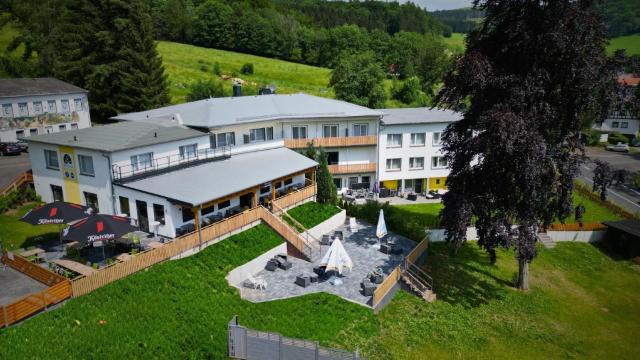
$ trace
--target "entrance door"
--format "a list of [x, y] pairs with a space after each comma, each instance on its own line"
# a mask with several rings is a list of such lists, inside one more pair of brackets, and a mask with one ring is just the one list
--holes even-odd
[[147, 232], [149, 231], [149, 221], [148, 216], [147, 203], [144, 201], [136, 200], [138, 223], [140, 230]]
[[415, 179], [414, 184], [414, 192], [420, 194], [418, 193], [422, 193], [424, 188], [423, 179]]
[[239, 204], [241, 208], [246, 208], [244, 207], [252, 208], [253, 206], [252, 204], [254, 196], [254, 193], [246, 193], [248, 194], [241, 195], [239, 200], [240, 202], [240, 204]]

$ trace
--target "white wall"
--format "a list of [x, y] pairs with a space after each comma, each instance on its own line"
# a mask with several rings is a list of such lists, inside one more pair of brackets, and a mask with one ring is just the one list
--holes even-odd
[[293, 138], [292, 129], [293, 126], [307, 126], [308, 133], [307, 138], [323, 138], [323, 125], [338, 125], [338, 136], [341, 137], [354, 136], [354, 124], [368, 124], [368, 135], [377, 135], [377, 130], [378, 118], [347, 119], [335, 118], [333, 119], [312, 119], [314, 120], [303, 119], [295, 121], [293, 120], [281, 123], [283, 130], [284, 138]]
[[[164, 236], [171, 238], [175, 237], [175, 228], [182, 225], [182, 213], [176, 214], [176, 206], [170, 203], [167, 199], [117, 185], [114, 185], [116, 208], [115, 214], [124, 213], [120, 206], [119, 196], [123, 196], [129, 199], [130, 216], [134, 219], [138, 220], [138, 209], [136, 201], [144, 201], [146, 204], [147, 214], [149, 221], [160, 221], [155, 218], [153, 204], [163, 205], [164, 209], [165, 225], [160, 225], [158, 229], [158, 234]], [[148, 230], [153, 233], [153, 227]]]
[[[431, 158], [434, 156], [442, 156], [441, 145], [433, 145], [433, 133], [438, 132], [442, 133], [449, 123], [429, 123], [427, 124], [393, 125], [387, 125], [381, 130], [379, 140], [379, 163], [378, 167], [379, 177], [379, 181], [407, 179], [420, 179], [436, 177], [446, 177], [449, 173], [449, 169], [433, 169], [431, 165]], [[387, 134], [402, 134], [402, 147], [388, 147], [387, 142]], [[409, 169], [409, 157], [424, 157], [424, 169], [420, 170], [415, 170]], [[401, 158], [401, 167], [400, 171], [386, 171], [386, 159]], [[424, 146], [411, 146], [411, 133], [426, 133]]]
[[[596, 231], [548, 231], [547, 234], [551, 237], [553, 241], [559, 242], [564, 241], [583, 242], [587, 242], [591, 243], [600, 241], [605, 238], [606, 230], [598, 230]], [[430, 229], [426, 231], [430, 242], [441, 242], [446, 241], [445, 230], [443, 229]], [[477, 231], [475, 227], [467, 227], [467, 240], [477, 240]]]
[[[636, 136], [636, 135], [640, 129], [640, 120], [634, 119], [608, 118], [601, 123], [602, 124], [596, 123], [593, 126], [593, 128], [601, 131], [613, 132], [613, 131], [628, 135]], [[624, 124], [622, 123], [627, 123], [627, 128], [623, 128]], [[613, 127], [615, 121], [617, 123], [617, 127]]]
[[[3, 105], [12, 104], [13, 117], [16, 118], [27, 116], [31, 117], [48, 113], [48, 101], [53, 99], [56, 103], [56, 113], [62, 114], [66, 114], [62, 109], [62, 100], [69, 100], [69, 113], [76, 111], [79, 118], [77, 124], [79, 128], [85, 128], [91, 126], [89, 107], [86, 93], [76, 93], [74, 94], [50, 95], [19, 97], [0, 98], [0, 118], [4, 118]], [[16, 134], [16, 130], [24, 130], [24, 137], [28, 137], [31, 135], [29, 129], [33, 128], [38, 129], [38, 134], [60, 132], [59, 125], [65, 125], [66, 129], [62, 131], [71, 129], [71, 122], [41, 125], [33, 124], [26, 128], [10, 128], [0, 120], [0, 142], [15, 142], [17, 139]], [[39, 101], [43, 103], [43, 112], [37, 114], [34, 108], [33, 102]], [[27, 115], [21, 115], [19, 108], [19, 103], [27, 103], [28, 112]], [[74, 99], [82, 99], [82, 109], [76, 109]]]
[[111, 155], [112, 164], [118, 166], [124, 166], [128, 167], [131, 163], [131, 156], [152, 152], [154, 158], [160, 158], [170, 156], [172, 161], [177, 161], [179, 154], [179, 147], [184, 145], [197, 144], [198, 150], [202, 150], [210, 148], [209, 138], [208, 134], [204, 133], [199, 137], [175, 141], [128, 149], [115, 152]]

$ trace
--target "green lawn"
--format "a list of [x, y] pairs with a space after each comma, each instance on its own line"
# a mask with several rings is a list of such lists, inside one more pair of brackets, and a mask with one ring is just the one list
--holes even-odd
[[464, 41], [466, 34], [462, 33], [454, 33], [448, 38], [444, 37], [443, 40], [445, 44], [452, 52], [457, 53], [464, 53], [465, 47], [465, 43]]
[[[327, 88], [330, 75], [330, 69], [311, 66], [274, 59], [227, 51], [205, 48], [178, 43], [159, 41], [158, 50], [162, 58], [169, 79], [172, 102], [177, 103], [184, 102], [187, 94], [189, 84], [201, 78], [219, 78], [213, 71], [213, 65], [218, 61], [222, 74], [230, 75], [234, 73], [239, 77], [255, 86], [260, 86], [270, 84], [276, 85], [278, 93], [293, 93], [302, 92], [327, 97], [333, 97], [333, 93]], [[244, 75], [240, 73], [240, 69], [245, 62], [254, 64], [254, 75]], [[225, 89], [231, 94], [231, 80], [226, 80]]]
[[41, 239], [49, 240], [58, 238], [60, 229], [57, 225], [43, 225], [35, 226], [18, 220], [32, 208], [36, 205], [32, 203], [22, 206], [19, 208], [0, 215], [0, 242], [3, 248], [8, 249], [25, 248], [34, 245]]
[[307, 229], [310, 229], [328, 219], [341, 211], [337, 206], [322, 204], [312, 201], [310, 201], [287, 211], [287, 213], [301, 224]]
[[481, 359], [510, 358], [635, 358], [640, 348], [635, 340], [640, 333], [640, 302], [640, 269], [627, 261], [615, 261], [589, 244], [562, 243], [552, 250], [543, 249], [531, 265], [531, 291], [523, 294], [508, 286], [517, 270], [512, 252], [499, 251], [497, 265], [489, 266], [486, 254], [472, 242], [463, 246], [457, 258], [451, 258], [445, 244], [432, 244], [426, 268], [433, 276], [438, 300], [431, 305], [403, 291], [378, 315], [363, 307], [327, 294], [315, 294], [286, 300], [255, 304], [240, 300], [236, 290], [228, 286], [224, 278], [229, 271], [280, 243], [281, 239], [263, 224], [209, 247], [199, 254], [180, 260], [164, 262], [79, 298], [69, 300], [64, 306], [37, 316], [18, 326], [0, 330], [0, 358], [223, 358], [226, 351], [226, 326], [233, 314], [239, 315], [241, 324], [261, 330], [276, 331], [288, 336], [316, 340], [325, 345], [353, 350], [357, 345], [369, 359], [477, 358]]
[[632, 35], [624, 36], [611, 39], [609, 44], [607, 48], [607, 52], [610, 56], [616, 49], [626, 49], [627, 55], [640, 55], [640, 34], [634, 34]]

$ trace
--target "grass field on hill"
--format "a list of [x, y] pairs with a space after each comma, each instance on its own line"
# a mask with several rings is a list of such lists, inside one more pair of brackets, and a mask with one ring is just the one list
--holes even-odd
[[445, 44], [449, 49], [455, 53], [463, 53], [465, 48], [465, 44], [464, 41], [466, 34], [460, 33], [454, 33], [448, 38], [443, 38], [443, 40]]
[[611, 39], [609, 44], [607, 48], [607, 53], [611, 54], [617, 49], [626, 49], [627, 55], [640, 55], [640, 34], [634, 34], [632, 35], [624, 36]]

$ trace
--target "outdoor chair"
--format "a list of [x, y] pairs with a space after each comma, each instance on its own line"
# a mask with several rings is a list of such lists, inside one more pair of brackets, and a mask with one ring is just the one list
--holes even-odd
[[255, 289], [266, 289], [267, 285], [266, 281], [263, 279], [258, 279], [254, 278], [251, 274], [248, 274], [248, 276], [243, 285], [248, 288]]
[[291, 268], [292, 268], [292, 263], [284, 259], [281, 259], [278, 263], [278, 267], [281, 269], [286, 271], [287, 270]]
[[334, 238], [337, 238], [341, 240], [342, 242], [343, 240], [343, 232], [341, 231], [335, 231], [334, 234]]
[[367, 279], [366, 279], [361, 282], [361, 286], [362, 292], [364, 296], [373, 296], [375, 290], [378, 287]]
[[330, 235], [323, 235], [321, 241], [321, 245], [328, 246], [330, 246], [332, 244], [332, 240]]
[[326, 277], [326, 274], [325, 267], [319, 266], [313, 268], [313, 272], [318, 275], [318, 279], [322, 279]]
[[268, 261], [265, 267], [265, 270], [273, 272], [274, 271], [278, 268], [278, 266], [277, 262], [272, 259]]
[[304, 288], [305, 288], [310, 285], [311, 281], [309, 276], [306, 276], [302, 274], [301, 274], [296, 277], [295, 284], [296, 284]]

